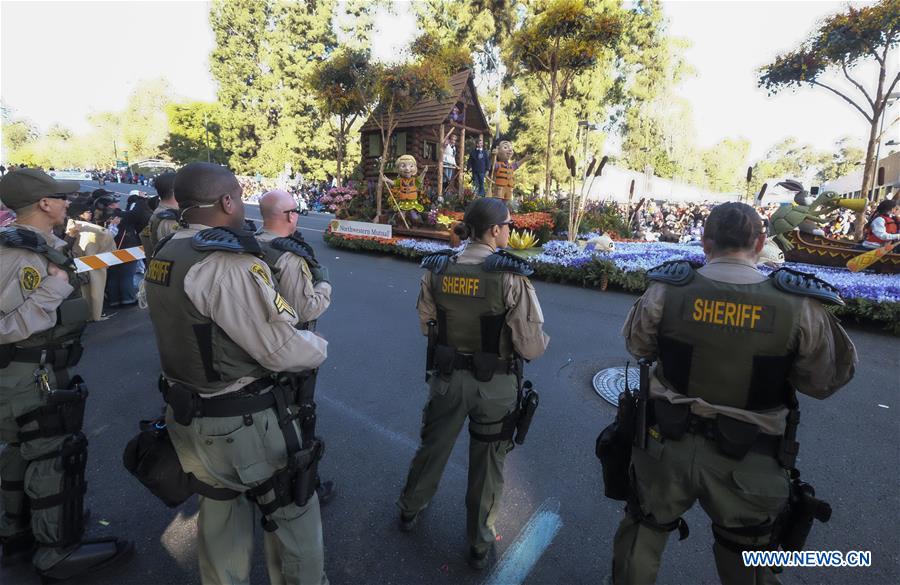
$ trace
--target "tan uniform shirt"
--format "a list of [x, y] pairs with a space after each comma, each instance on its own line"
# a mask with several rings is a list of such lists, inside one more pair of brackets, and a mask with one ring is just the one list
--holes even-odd
[[[179, 226], [178, 222], [174, 220], [161, 220], [157, 226], [155, 237], [155, 241], [157, 242], [177, 230]], [[155, 216], [166, 210], [173, 210], [178, 211], [178, 207], [171, 207], [164, 204], [160, 203], [154, 211], [151, 217]], [[145, 251], [146, 254], [152, 254], [152, 250]]]
[[[263, 260], [251, 254], [237, 254], [225, 251], [212, 253], [189, 269], [185, 277], [184, 286], [186, 295], [200, 313], [211, 320], [263, 367], [274, 372], [296, 372], [317, 368], [327, 357], [327, 341], [311, 332], [298, 330], [294, 327], [298, 318], [295, 309], [276, 292], [270, 270]], [[192, 237], [207, 226], [192, 224], [176, 231], [173, 240]], [[246, 385], [252, 380], [242, 379], [218, 394], [226, 393]]]
[[[73, 287], [66, 281], [48, 277], [47, 267], [49, 262], [43, 255], [24, 249], [5, 246], [0, 246], [0, 343], [4, 344], [22, 341], [34, 334], [48, 330], [56, 325], [57, 316], [56, 309], [73, 291]], [[53, 248], [60, 249], [65, 248], [65, 242], [54, 235], [42, 232], [30, 226], [13, 223], [10, 227], [22, 228], [39, 233]]]
[[[820, 399], [828, 397], [852, 379], [858, 359], [854, 345], [836, 319], [827, 312], [819, 301], [806, 297], [801, 308], [797, 354], [788, 379], [799, 392]], [[652, 283], [632, 308], [622, 329], [628, 351], [636, 357], [657, 357], [657, 327], [662, 318], [666, 286], [660, 283]], [[665, 387], [654, 374], [650, 383], [651, 396], [664, 398], [673, 403], [690, 403], [692, 412], [697, 415], [711, 418], [720, 413], [759, 425], [764, 433], [779, 435], [784, 433], [787, 409], [783, 407], [764, 412], [752, 412], [735, 408], [711, 404], [701, 399], [684, 396]], [[712, 260], [697, 272], [715, 281], [737, 284], [749, 284], [761, 282], [766, 279], [751, 263], [731, 258], [720, 258]]]
[[[306, 260], [292, 253], [283, 253], [277, 262], [279, 290], [284, 297], [298, 311], [298, 319], [301, 324], [319, 318], [330, 306], [332, 289], [331, 285], [325, 281], [313, 285], [313, 278]], [[257, 237], [260, 241], [269, 242], [279, 236], [267, 231], [262, 231]]]
[[[521, 357], [528, 360], [533, 360], [543, 355], [549, 343], [550, 337], [543, 332], [544, 317], [534, 288], [527, 277], [510, 273], [503, 273], [502, 278], [505, 304], [507, 308], [506, 323], [511, 329], [514, 348]], [[427, 335], [427, 322], [437, 318], [437, 309], [431, 287], [431, 271], [426, 271], [421, 280], [421, 288], [417, 303], [417, 308], [423, 333]], [[457, 263], [465, 265], [482, 264], [486, 258], [494, 252], [488, 245], [476, 243], [470, 243], [459, 256]]]

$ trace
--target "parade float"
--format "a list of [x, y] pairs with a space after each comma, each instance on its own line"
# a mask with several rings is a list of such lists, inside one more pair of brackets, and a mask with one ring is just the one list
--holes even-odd
[[[814, 197], [807, 192], [799, 182], [790, 180], [777, 184], [795, 193], [794, 202], [781, 205], [770, 217], [768, 227], [769, 235], [778, 246], [783, 250], [786, 260], [792, 262], [841, 268], [846, 267], [851, 260], [859, 256], [862, 252], [854, 242], [829, 238], [817, 226], [829, 222], [828, 214], [840, 208], [848, 209], [858, 212], [864, 210], [867, 202], [864, 198], [845, 199], [833, 192], [824, 192]], [[900, 272], [900, 253], [889, 252], [879, 256], [877, 260], [868, 266], [873, 272], [895, 274]]]
[[[398, 115], [395, 129], [386, 148], [382, 142], [377, 119], [371, 118], [361, 128], [364, 182], [359, 189], [334, 188], [322, 201], [336, 215], [323, 236], [327, 244], [336, 248], [386, 253], [417, 260], [427, 254], [450, 247], [460, 251], [465, 244], [454, 236], [451, 226], [462, 219], [464, 207], [474, 196], [465, 187], [460, 169], [465, 169], [466, 137], [491, 135], [468, 70], [450, 77], [451, 93], [444, 97], [424, 100]], [[595, 161], [579, 166], [568, 152], [565, 159], [571, 172], [572, 184], [568, 210], [554, 208], [552, 204], [528, 205], [529, 201], [521, 202], [524, 213], [511, 213], [510, 250], [529, 261], [535, 270], [533, 278], [605, 290], [610, 287], [640, 294], [647, 286], [646, 270], [670, 260], [685, 259], [702, 265], [704, 256], [701, 245], [629, 241], [617, 234], [627, 234], [628, 219], [619, 217], [612, 228], [601, 221], [599, 230], [579, 234], [579, 224], [584, 215], [586, 196], [576, 194], [576, 167], [582, 170], [581, 184], [602, 171], [603, 161]], [[762, 255], [760, 269], [769, 274], [778, 264], [812, 274], [839, 288], [847, 305], [828, 309], [836, 314], [881, 323], [900, 335], [900, 274], [900, 255], [890, 254], [878, 259], [868, 271], [855, 273], [845, 268], [848, 261], [862, 253], [853, 244], [828, 239], [815, 231], [831, 210], [859, 205], [826, 193], [812, 199], [801, 187], [795, 204], [779, 208], [769, 221], [769, 241]], [[461, 138], [451, 171], [445, 173], [443, 148], [453, 134]], [[498, 160], [496, 147], [489, 167], [496, 170], [498, 162], [508, 165], [512, 157], [512, 143], [506, 142]], [[379, 187], [386, 191], [383, 212], [377, 215], [370, 202]], [[629, 220], [640, 206], [632, 207], [629, 199]], [[489, 193], [497, 186], [489, 180]], [[512, 185], [512, 172], [506, 172]], [[606, 211], [616, 213], [613, 205]]]

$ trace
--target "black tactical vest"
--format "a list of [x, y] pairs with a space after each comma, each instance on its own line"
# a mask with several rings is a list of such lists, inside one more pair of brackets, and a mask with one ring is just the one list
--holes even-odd
[[683, 395], [700, 398], [712, 404], [754, 411], [762, 411], [789, 405], [791, 393], [788, 379], [799, 341], [799, 315], [803, 300], [799, 295], [811, 295], [802, 288], [784, 285], [784, 273], [755, 284], [732, 284], [711, 280], [696, 272], [686, 263], [668, 263], [647, 273], [650, 279], [667, 283], [662, 319], [658, 331], [659, 363], [655, 374], [665, 386]]
[[164, 375], [170, 380], [180, 382], [199, 394], [214, 393], [227, 387], [240, 378], [245, 377], [259, 378], [269, 373], [243, 349], [230, 339], [226, 333], [208, 318], [200, 314], [184, 291], [184, 279], [190, 268], [216, 250], [196, 250], [195, 245], [196, 236], [164, 240], [149, 263], [145, 275], [148, 302]]
[[427, 256], [421, 264], [431, 271], [431, 290], [437, 306], [438, 322], [438, 343], [456, 348], [458, 352], [467, 354], [480, 352], [496, 354], [509, 360], [515, 356], [510, 328], [506, 325], [506, 308], [503, 287], [503, 271], [526, 275], [531, 272], [527, 264], [502, 252], [491, 255], [480, 265], [460, 265], [448, 251]]

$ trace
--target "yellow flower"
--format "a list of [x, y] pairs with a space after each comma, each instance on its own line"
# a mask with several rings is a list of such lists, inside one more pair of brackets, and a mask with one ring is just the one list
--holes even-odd
[[514, 229], [510, 235], [509, 246], [514, 249], [526, 249], [535, 246], [538, 241], [534, 234], [529, 230], [518, 231]]
[[437, 216], [436, 221], [439, 224], [444, 227], [449, 228], [452, 223], [453, 223], [454, 219], [442, 214]]

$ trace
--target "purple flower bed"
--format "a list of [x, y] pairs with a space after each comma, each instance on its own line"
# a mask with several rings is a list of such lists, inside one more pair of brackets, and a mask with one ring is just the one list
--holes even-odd
[[[669, 260], [687, 260], [703, 264], [705, 260], [701, 247], [695, 244], [649, 243], [615, 242], [616, 250], [608, 253], [581, 250], [576, 243], [559, 240], [544, 243], [543, 252], [531, 258], [532, 262], [579, 268], [595, 257], [608, 259], [625, 272], [645, 271]], [[845, 269], [823, 266], [794, 263], [785, 263], [786, 267], [812, 274], [838, 288], [845, 299], [858, 298], [879, 302], [900, 302], [900, 275], [887, 275], [868, 273], [852, 273]], [[447, 243], [409, 239], [402, 239], [396, 242], [397, 247], [409, 249], [425, 254], [447, 249]], [[773, 269], [763, 266], [759, 269], [765, 274], [770, 274]], [[455, 250], [462, 250], [462, 245]]]
[[[401, 239], [397, 241], [395, 245], [399, 247], [414, 250], [426, 254], [428, 254], [448, 249], [449, 245], [445, 243], [425, 240], [407, 239]], [[462, 245], [453, 249], [457, 251], [462, 250]]]
[[[574, 243], [563, 241], [551, 241], [544, 245], [543, 253], [533, 257], [532, 261], [577, 268], [590, 261], [595, 255], [612, 261], [617, 267], [626, 272], [645, 271], [669, 260], [687, 260], [703, 264], [705, 259], [701, 246], [688, 244], [616, 242], [616, 250], [608, 253], [583, 251]], [[786, 262], [785, 267], [812, 274], [838, 288], [844, 298], [860, 298], [880, 302], [900, 302], [900, 275], [890, 275], [867, 273], [853, 273], [841, 268]], [[772, 269], [764, 266], [759, 269], [766, 274], [771, 273]]]

